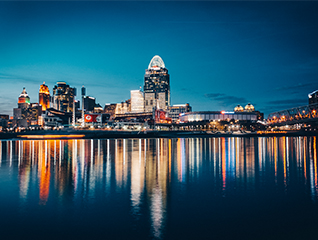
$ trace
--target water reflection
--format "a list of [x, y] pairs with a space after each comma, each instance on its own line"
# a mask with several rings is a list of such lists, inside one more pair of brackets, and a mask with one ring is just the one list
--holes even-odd
[[[274, 138], [223, 138], [155, 139], [125, 139], [103, 140], [56, 140], [34, 141], [0, 141], [0, 169], [10, 168], [18, 170], [19, 198], [27, 202], [30, 192], [38, 191], [38, 205], [45, 205], [55, 198], [64, 201], [71, 198], [75, 202], [81, 199], [88, 203], [94, 203], [101, 195], [110, 197], [114, 188], [116, 194], [129, 193], [130, 214], [138, 222], [142, 215], [149, 215], [151, 237], [161, 238], [164, 234], [168, 216], [168, 206], [171, 192], [172, 184], [178, 188], [173, 191], [182, 190], [184, 185], [194, 182], [207, 181], [212, 183], [214, 194], [225, 197], [236, 192], [249, 194], [266, 186], [273, 186], [287, 194], [292, 184], [308, 186], [313, 201], [318, 200], [317, 137], [284, 137]], [[29, 201], [35, 200], [31, 197]]]

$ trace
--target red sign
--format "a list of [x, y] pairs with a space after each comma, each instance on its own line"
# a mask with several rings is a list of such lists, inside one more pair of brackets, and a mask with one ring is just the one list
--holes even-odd
[[99, 114], [85, 114], [85, 122], [91, 122], [95, 123], [97, 122], [101, 122], [101, 115]]

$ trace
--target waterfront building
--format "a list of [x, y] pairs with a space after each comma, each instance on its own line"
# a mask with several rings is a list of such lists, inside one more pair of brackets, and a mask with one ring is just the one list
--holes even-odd
[[73, 112], [73, 106], [75, 95], [75, 88], [70, 87], [69, 85], [64, 82], [57, 82], [57, 85], [54, 86], [53, 91], [53, 96], [54, 108], [60, 111], [67, 112]]
[[99, 103], [97, 103], [96, 105], [95, 103], [94, 110], [93, 112], [96, 113], [102, 113], [103, 111], [103, 109]]
[[140, 90], [131, 90], [131, 112], [134, 113], [144, 112], [144, 99], [143, 92]]
[[84, 104], [84, 108], [86, 112], [93, 112], [94, 110], [94, 108], [96, 104], [96, 99], [94, 97], [88, 96], [84, 96], [83, 98]]
[[165, 64], [160, 56], [156, 55], [151, 60], [145, 72], [144, 79], [144, 112], [151, 112], [154, 108], [159, 109], [168, 110], [170, 103], [170, 78], [168, 73], [168, 69], [165, 68]]
[[106, 103], [104, 109], [104, 113], [105, 113], [109, 114], [111, 119], [113, 119], [115, 116], [115, 112], [117, 104], [115, 103], [110, 104], [112, 103]]
[[172, 120], [174, 122], [178, 121], [179, 119], [180, 114], [187, 113], [185, 112], [190, 112], [192, 111], [192, 107], [188, 104], [190, 103], [185, 103], [187, 104], [181, 104], [173, 105], [169, 107], [169, 116]]
[[210, 121], [229, 121], [234, 120], [243, 121], [257, 121], [258, 119], [258, 113], [254, 111], [255, 112], [237, 112], [217, 111], [201, 111], [199, 112], [190, 112], [181, 114], [179, 118], [181, 122], [189, 122]]
[[308, 95], [309, 104], [311, 104], [318, 103], [318, 90], [315, 91], [309, 94]]
[[50, 94], [49, 89], [47, 85], [46, 86], [44, 81], [42, 85], [40, 85], [39, 94], [39, 103], [42, 107], [42, 111], [46, 111], [46, 109], [50, 107]]
[[130, 112], [131, 112], [131, 103], [130, 99], [128, 100], [124, 101], [126, 102], [117, 103], [116, 105], [115, 114], [124, 114]]

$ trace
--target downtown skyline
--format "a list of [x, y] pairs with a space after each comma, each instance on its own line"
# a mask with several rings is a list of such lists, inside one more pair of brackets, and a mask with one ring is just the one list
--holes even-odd
[[250, 102], [258, 110], [267, 114], [274, 111], [308, 104], [307, 94], [317, 89], [318, 39], [318, 17], [315, 13], [318, 8], [318, 2], [239, 2], [67, 2], [0, 2], [0, 29], [3, 34], [0, 37], [0, 83], [1, 87], [0, 106], [0, 113], [12, 115], [12, 109], [17, 106], [17, 98], [25, 86], [32, 102], [38, 102], [38, 93], [40, 85], [45, 81], [51, 92], [57, 81], [64, 81], [77, 89], [77, 99], [80, 99], [80, 89], [83, 84], [87, 88], [87, 95], [95, 97], [100, 104], [121, 102], [130, 98], [130, 90], [139, 89], [143, 84], [144, 72], [153, 56], [158, 55], [162, 57], [170, 74], [171, 96], [171, 104], [190, 103], [194, 111], [207, 110], [231, 110], [238, 104], [244, 106]]

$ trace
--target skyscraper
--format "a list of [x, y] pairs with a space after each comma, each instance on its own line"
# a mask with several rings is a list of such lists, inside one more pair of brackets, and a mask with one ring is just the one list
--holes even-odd
[[30, 103], [30, 98], [27, 93], [24, 87], [23, 90], [21, 94], [19, 95], [18, 102], [18, 108], [25, 109], [29, 107]]
[[153, 110], [153, 108], [167, 110], [170, 105], [170, 83], [168, 71], [165, 67], [165, 64], [160, 56], [156, 55], [151, 60], [148, 67], [145, 72], [144, 79], [144, 106], [145, 112], [149, 112]]
[[72, 88], [64, 82], [57, 82], [57, 86], [56, 84], [53, 89], [53, 94], [54, 108], [60, 111], [67, 112], [73, 112], [73, 107], [75, 91], [75, 88]]
[[48, 108], [50, 107], [50, 94], [49, 89], [47, 85], [45, 85], [45, 81], [41, 86], [40, 84], [39, 95], [39, 103], [42, 107], [42, 111], [44, 111]]
[[140, 90], [131, 90], [131, 112], [135, 113], [139, 113], [144, 112], [144, 99], [143, 92]]

